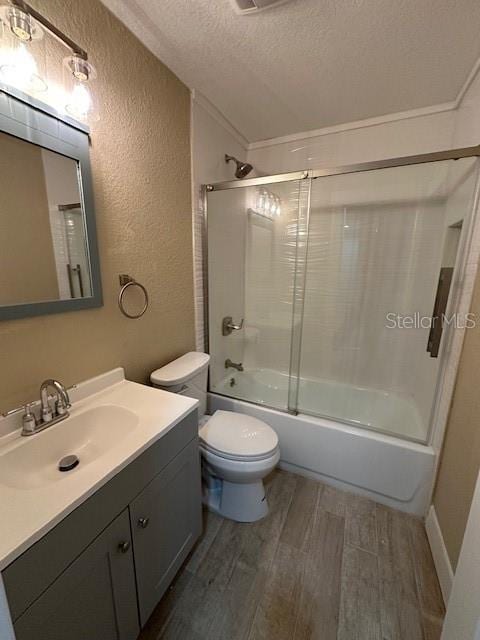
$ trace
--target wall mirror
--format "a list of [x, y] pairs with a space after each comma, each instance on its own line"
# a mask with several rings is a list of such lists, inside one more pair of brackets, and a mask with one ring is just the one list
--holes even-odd
[[102, 302], [95, 220], [92, 198], [88, 132], [83, 125], [58, 116], [39, 107], [29, 98], [25, 100], [2, 91], [0, 95], [0, 319], [8, 319], [101, 306]]

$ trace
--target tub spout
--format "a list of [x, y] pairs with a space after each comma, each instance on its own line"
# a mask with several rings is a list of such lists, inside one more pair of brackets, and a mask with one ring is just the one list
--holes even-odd
[[229, 358], [225, 360], [225, 367], [226, 369], [231, 368], [233, 368], [240, 372], [244, 371], [244, 369], [242, 363], [235, 363], [230, 360]]

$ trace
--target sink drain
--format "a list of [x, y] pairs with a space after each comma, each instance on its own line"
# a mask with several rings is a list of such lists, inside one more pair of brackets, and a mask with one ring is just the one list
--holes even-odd
[[58, 465], [58, 469], [62, 472], [66, 472], [71, 470], [75, 468], [80, 462], [78, 456], [71, 454], [73, 455], [68, 455], [61, 459]]

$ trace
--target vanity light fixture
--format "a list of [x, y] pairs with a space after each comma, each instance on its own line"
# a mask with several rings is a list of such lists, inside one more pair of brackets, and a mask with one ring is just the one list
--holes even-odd
[[264, 188], [259, 188], [257, 192], [255, 204], [255, 208], [249, 208], [247, 212], [272, 220], [280, 216], [281, 214], [281, 201], [280, 197]]
[[33, 49], [35, 42], [41, 40], [46, 32], [70, 50], [70, 55], [63, 59], [64, 78], [64, 88], [51, 87], [45, 100], [59, 110], [64, 110], [70, 115], [81, 120], [91, 120], [94, 111], [92, 97], [86, 84], [97, 77], [95, 69], [88, 59], [88, 53], [78, 45], [36, 10], [22, 0], [10, 0], [8, 4], [0, 6], [0, 26], [4, 34], [0, 39], [0, 79], [6, 83], [32, 94], [47, 90], [47, 83], [38, 70], [38, 50]]

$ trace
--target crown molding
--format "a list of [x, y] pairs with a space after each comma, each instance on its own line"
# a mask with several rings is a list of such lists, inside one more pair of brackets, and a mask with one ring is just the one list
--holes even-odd
[[322, 128], [255, 142], [249, 143], [249, 150], [274, 146], [291, 142], [295, 142], [317, 137], [358, 129], [371, 127], [403, 120], [428, 116], [435, 114], [451, 111], [456, 109], [456, 101], [449, 102], [430, 106], [366, 119]]

